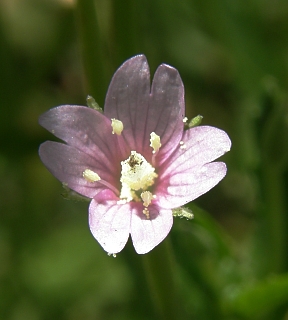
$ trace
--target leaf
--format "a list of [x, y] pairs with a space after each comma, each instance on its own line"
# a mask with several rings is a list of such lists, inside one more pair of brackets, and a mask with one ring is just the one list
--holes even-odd
[[288, 273], [283, 275], [271, 276], [271, 277], [252, 286], [248, 286], [242, 290], [235, 296], [231, 302], [231, 312], [232, 310], [237, 314], [243, 316], [249, 319], [263, 319], [263, 317], [276, 309], [282, 305], [288, 303]]

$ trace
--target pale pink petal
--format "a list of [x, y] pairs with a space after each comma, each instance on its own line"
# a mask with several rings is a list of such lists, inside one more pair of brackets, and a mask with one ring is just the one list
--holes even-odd
[[112, 133], [111, 120], [108, 119], [102, 114], [97, 111], [87, 107], [64, 105], [51, 109], [39, 117], [39, 123], [45, 128], [59, 138], [63, 140], [72, 146], [82, 151], [101, 162], [107, 169], [105, 170], [115, 174], [119, 171], [120, 161], [120, 153], [117, 138]]
[[95, 199], [92, 199], [89, 208], [89, 224], [91, 232], [97, 241], [98, 241], [105, 251], [112, 254], [120, 252], [124, 247], [128, 239], [130, 231], [131, 211], [129, 203], [124, 205], [117, 204], [117, 197], [112, 192], [105, 190]]
[[129, 146], [130, 150], [134, 150], [142, 153], [144, 129], [146, 125], [149, 102], [150, 80], [150, 76], [149, 67], [145, 56], [141, 55], [138, 55], [126, 61], [115, 73], [110, 84], [106, 97], [104, 111], [105, 115], [110, 119], [115, 118], [123, 122], [124, 128], [122, 135]]
[[39, 147], [39, 154], [42, 161], [48, 169], [57, 179], [66, 184], [71, 189], [87, 197], [91, 198], [104, 188], [103, 186], [97, 182], [89, 182], [83, 178], [83, 172], [87, 169], [93, 170], [95, 172], [104, 180], [116, 186], [116, 178], [103, 167], [102, 163], [100, 163], [86, 154], [75, 148], [61, 143], [56, 142], [46, 141]]
[[[150, 133], [153, 132], [160, 136], [162, 145], [157, 154], [157, 162], [159, 166], [177, 147], [182, 137], [184, 124], [183, 125], [183, 120], [185, 112], [184, 91], [184, 87], [180, 76], [177, 70], [170, 66], [162, 64], [157, 69], [153, 80], [148, 118], [146, 123], [145, 146], [149, 146]], [[146, 148], [151, 154], [151, 147]]]
[[176, 174], [179, 172], [186, 172], [188, 175], [190, 171], [192, 171], [194, 166], [198, 166], [212, 161], [218, 158], [230, 150], [231, 146], [231, 142], [228, 136], [224, 131], [214, 127], [208, 126], [200, 126], [185, 131], [182, 138], [183, 144], [182, 146], [178, 145], [178, 149], [174, 153], [170, 159], [164, 164], [159, 172], [159, 175], [162, 179], [171, 174]]
[[174, 208], [185, 205], [187, 203], [197, 198], [208, 191], [221, 181], [226, 174], [227, 169], [225, 163], [221, 162], [214, 162], [199, 166], [193, 167], [193, 170], [179, 171], [163, 180], [159, 184], [155, 192], [157, 195], [157, 201], [158, 205], [164, 208]]
[[150, 219], [147, 219], [142, 212], [143, 208], [143, 205], [139, 205], [139, 210], [138, 208], [137, 214], [132, 214], [131, 225], [131, 235], [133, 243], [135, 249], [138, 254], [144, 254], [150, 251], [161, 242], [164, 240], [170, 231], [173, 223], [172, 211], [168, 209], [158, 208], [156, 206], [152, 205], [148, 207], [150, 214]]

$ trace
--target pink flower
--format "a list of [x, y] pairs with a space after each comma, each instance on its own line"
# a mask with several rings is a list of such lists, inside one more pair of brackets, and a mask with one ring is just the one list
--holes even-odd
[[143, 254], [149, 252], [167, 236], [173, 224], [172, 210], [195, 199], [215, 186], [226, 175], [226, 165], [222, 162], [211, 162], [229, 150], [231, 145], [230, 139], [224, 131], [210, 126], [201, 126], [184, 130], [184, 87], [179, 74], [176, 69], [164, 64], [160, 65], [155, 74], [150, 92], [150, 76], [148, 64], [144, 55], [138, 55], [125, 62], [116, 72], [111, 82], [105, 101], [104, 114], [93, 109], [83, 106], [64, 105], [52, 109], [40, 116], [40, 124], [67, 144], [49, 141], [40, 146], [39, 153], [42, 161], [53, 175], [71, 189], [84, 196], [92, 199], [89, 208], [89, 224], [92, 234], [108, 253], [118, 253], [124, 248], [130, 233], [136, 253]]

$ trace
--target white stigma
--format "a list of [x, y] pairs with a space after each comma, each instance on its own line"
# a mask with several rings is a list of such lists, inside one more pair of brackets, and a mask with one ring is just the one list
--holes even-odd
[[83, 173], [83, 177], [89, 182], [95, 182], [101, 180], [100, 176], [95, 172], [89, 169], [85, 169], [85, 171]]
[[150, 220], [150, 214], [147, 208], [155, 197], [151, 192], [147, 190], [147, 189], [154, 184], [154, 179], [157, 178], [157, 174], [155, 172], [155, 168], [149, 163], [146, 160], [143, 156], [135, 151], [131, 151], [131, 154], [127, 160], [121, 162], [122, 167], [121, 176], [120, 180], [122, 184], [119, 203], [123, 201], [125, 203], [133, 200], [138, 202], [142, 200], [144, 208], [142, 211], [146, 218]]
[[[140, 202], [142, 201], [144, 207], [142, 213], [147, 217], [145, 218], [150, 219], [150, 213], [147, 207], [151, 204], [152, 200], [156, 198], [156, 195], [154, 195], [149, 191], [150, 187], [154, 184], [154, 180], [159, 176], [155, 172], [155, 168], [139, 153], [135, 151], [131, 151], [131, 155], [125, 160], [121, 162], [122, 169], [120, 181], [122, 185], [120, 195], [117, 204], [123, 204], [127, 203], [131, 201]], [[158, 150], [161, 145], [160, 141], [160, 137], [154, 133], [154, 135], [158, 137]]]
[[112, 134], [122, 135], [121, 134], [124, 128], [122, 121], [118, 120], [113, 118], [112, 120], [111, 118]]
[[150, 145], [153, 149], [153, 151], [151, 152], [156, 153], [158, 151], [161, 146], [160, 136], [158, 135], [154, 132], [153, 131], [150, 135]]
[[184, 122], [182, 123], [187, 123], [188, 119], [187, 117], [184, 117], [182, 121]]
[[122, 187], [127, 187], [132, 190], [136, 191], [140, 189], [146, 190], [150, 186], [154, 184], [154, 180], [158, 175], [154, 172], [156, 170], [146, 160], [143, 156], [135, 151], [131, 151], [130, 157], [126, 160], [121, 162], [122, 167], [121, 176]]

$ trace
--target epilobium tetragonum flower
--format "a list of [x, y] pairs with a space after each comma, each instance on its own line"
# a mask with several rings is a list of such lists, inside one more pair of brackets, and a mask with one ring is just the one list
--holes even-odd
[[173, 224], [172, 209], [182, 206], [203, 194], [216, 185], [226, 175], [226, 165], [222, 162], [211, 162], [231, 149], [231, 142], [225, 131], [209, 126], [197, 126], [184, 131], [185, 113], [183, 83], [177, 70], [165, 64], [159, 66], [154, 76], [151, 89], [149, 68], [145, 56], [138, 55], [125, 62], [117, 71], [112, 80], [107, 94], [103, 113], [84, 106], [64, 105], [52, 109], [40, 116], [40, 124], [59, 138], [64, 140], [66, 144], [48, 141], [42, 144], [39, 151], [41, 159], [53, 175], [68, 187], [91, 200], [89, 208], [89, 224], [92, 234], [108, 253], [118, 253], [124, 248], [130, 234], [137, 253], [143, 254], [148, 252], [160, 243], [168, 234]]

